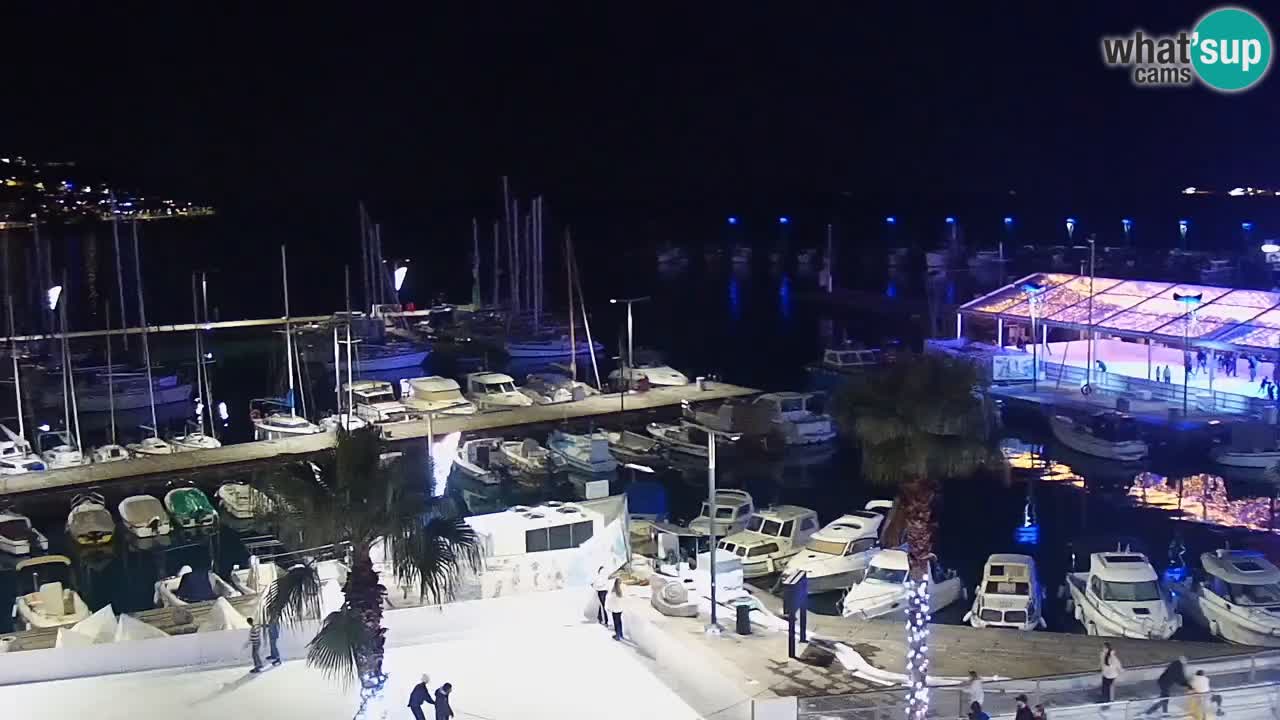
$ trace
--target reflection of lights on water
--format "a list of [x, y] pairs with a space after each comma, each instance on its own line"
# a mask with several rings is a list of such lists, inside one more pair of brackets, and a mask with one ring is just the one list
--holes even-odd
[[218, 412], [220, 419], [224, 420], [224, 421], [229, 419], [229, 415], [227, 406], [225, 402], [218, 402]]
[[1265, 532], [1276, 532], [1271, 526], [1273, 501], [1271, 497], [1247, 497], [1232, 499], [1228, 497], [1225, 481], [1221, 477], [1208, 474], [1199, 474], [1181, 479], [1181, 489], [1178, 482], [1154, 473], [1144, 472], [1136, 476], [1127, 494], [1141, 505], [1176, 512], [1182, 515], [1184, 519], [1227, 527], [1236, 527]]
[[1031, 450], [1005, 446], [1002, 451], [1011, 469], [1022, 470], [1040, 471], [1039, 479], [1046, 482], [1065, 483], [1081, 488], [1085, 487], [1085, 479], [1075, 473], [1071, 467], [1057, 461], [1045, 459], [1037, 453]]
[[453, 466], [461, 436], [461, 432], [453, 432], [436, 439], [431, 445], [430, 451], [432, 468], [432, 497], [442, 496], [447, 491], [448, 479]]

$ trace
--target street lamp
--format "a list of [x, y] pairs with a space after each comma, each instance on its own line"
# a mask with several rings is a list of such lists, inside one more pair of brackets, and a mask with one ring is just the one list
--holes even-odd
[[1185, 219], [1180, 219], [1178, 222], [1179, 233], [1180, 237], [1181, 249], [1186, 250], [1186, 237], [1189, 226], [1189, 221]]
[[1044, 286], [1029, 282], [1023, 284], [1022, 289], [1028, 296], [1028, 300], [1030, 312], [1031, 330], [1033, 350], [1033, 392], [1038, 391], [1038, 377], [1039, 373], [1038, 356], [1038, 346], [1039, 340], [1037, 336], [1036, 315], [1038, 297], [1046, 288]]
[[633, 348], [633, 319], [632, 304], [639, 302], [645, 302], [650, 300], [649, 296], [629, 298], [612, 298], [609, 300], [610, 304], [626, 303], [627, 312], [627, 340], [628, 344], [626, 361], [627, 369], [624, 374], [627, 380], [627, 389], [630, 390], [632, 386], [632, 377], [634, 365]]
[[1203, 297], [1202, 293], [1185, 295], [1174, 292], [1173, 300], [1184, 304], [1188, 308], [1188, 312], [1184, 319], [1184, 381], [1183, 404], [1183, 417], [1186, 417], [1188, 410], [1188, 389], [1191, 370], [1191, 362], [1189, 354], [1189, 329], [1192, 322], [1196, 320], [1196, 314]]
[[717, 621], [716, 574], [717, 543], [716, 530], [716, 453], [717, 437], [723, 437], [734, 443], [741, 438], [741, 433], [731, 433], [717, 430], [701, 424], [694, 424], [694, 426], [706, 433], [708, 441], [708, 506], [710, 514], [708, 525], [710, 534], [709, 541], [710, 569], [709, 567], [711, 608], [709, 624], [705, 627], [706, 634], [717, 635], [723, 632]]
[[1076, 225], [1076, 219], [1073, 217], [1069, 217], [1065, 219], [1065, 224], [1068, 236], [1069, 242], [1073, 241], [1073, 235]]
[[1125, 241], [1125, 245], [1129, 246], [1131, 242], [1131, 233], [1133, 222], [1130, 218], [1124, 218], [1121, 220]]

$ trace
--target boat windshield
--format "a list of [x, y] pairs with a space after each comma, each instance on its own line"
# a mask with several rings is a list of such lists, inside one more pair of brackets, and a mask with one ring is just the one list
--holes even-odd
[[485, 392], [489, 394], [498, 394], [515, 392], [515, 387], [513, 382], [501, 382], [499, 383], [492, 383], [484, 385]]
[[788, 398], [782, 399], [779, 403], [779, 409], [783, 412], [799, 412], [805, 409], [804, 398]]
[[[732, 519], [734, 511], [734, 508], [730, 506], [717, 506], [715, 515], [716, 519]], [[705, 501], [702, 505], [700, 516], [703, 517], [709, 517], [708, 505]]]
[[1232, 603], [1243, 606], [1256, 606], [1280, 604], [1280, 583], [1258, 584], [1240, 584], [1230, 583], [1228, 587]]
[[774, 520], [766, 520], [759, 516], [754, 516], [748, 520], [747, 530], [776, 537], [781, 535], [782, 524]]
[[1128, 602], [1147, 602], [1161, 600], [1161, 595], [1157, 582], [1153, 580], [1137, 582], [1102, 582], [1103, 590], [1102, 599], [1107, 601]]
[[886, 583], [896, 584], [900, 584], [904, 583], [907, 576], [907, 570], [890, 569], [874, 565], [868, 567], [865, 577], [866, 580], [873, 580]]
[[844, 555], [847, 547], [847, 543], [834, 541], [815, 539], [810, 540], [806, 545], [806, 549], [818, 553], [836, 556]]
[[393, 393], [389, 391], [370, 391], [361, 394], [365, 402], [369, 404], [388, 402], [395, 402], [395, 397]]

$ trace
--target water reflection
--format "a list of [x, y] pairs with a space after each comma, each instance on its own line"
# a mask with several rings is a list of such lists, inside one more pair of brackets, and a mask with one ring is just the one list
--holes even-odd
[[1229, 497], [1226, 481], [1220, 476], [1202, 473], [1179, 479], [1173, 479], [1151, 472], [1143, 472], [1136, 475], [1128, 492], [1129, 497], [1142, 506], [1171, 511], [1177, 514], [1181, 519], [1223, 527], [1238, 528], [1274, 534], [1275, 495], [1247, 495], [1233, 499]]

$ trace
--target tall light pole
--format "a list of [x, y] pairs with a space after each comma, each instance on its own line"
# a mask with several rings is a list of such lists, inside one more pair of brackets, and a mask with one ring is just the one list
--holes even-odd
[[632, 377], [634, 365], [633, 349], [633, 319], [632, 304], [639, 302], [645, 302], [651, 300], [649, 296], [630, 298], [613, 298], [609, 299], [610, 304], [624, 303], [626, 305], [627, 341], [626, 371], [624, 373], [627, 389], [630, 390], [632, 386]]
[[1189, 221], [1186, 219], [1180, 219], [1178, 222], [1181, 249], [1185, 251], [1186, 249], [1186, 238], [1189, 227]]
[[741, 437], [741, 433], [729, 433], [717, 430], [701, 424], [695, 426], [706, 433], [708, 441], [708, 507], [710, 515], [709, 521], [710, 597], [711, 606], [709, 623], [705, 628], [706, 634], [717, 635], [723, 632], [717, 621], [716, 561], [717, 554], [716, 479], [716, 453], [717, 437], [721, 436], [735, 442]]
[[1198, 308], [1204, 294], [1190, 294], [1184, 295], [1174, 292], [1173, 299], [1188, 308], [1187, 314], [1184, 318], [1184, 381], [1183, 404], [1183, 417], [1186, 417], [1188, 410], [1188, 389], [1191, 372], [1191, 361], [1189, 353], [1189, 330], [1191, 323], [1195, 321]]
[[1073, 236], [1076, 225], [1076, 219], [1073, 217], [1067, 217], [1065, 223], [1069, 242], [1073, 242]]
[[1131, 246], [1131, 232], [1133, 225], [1133, 221], [1129, 218], [1123, 218], [1121, 221], [1126, 247]]
[[1091, 386], [1094, 364], [1095, 342], [1094, 344], [1095, 333], [1092, 316], [1095, 273], [1095, 256], [1096, 236], [1092, 232], [1088, 237], [1090, 256], [1089, 296], [1088, 301], [1088, 317], [1089, 333], [1087, 351], [1086, 386], [1089, 390], [1085, 394], [1092, 390]]
[[1038, 391], [1038, 377], [1039, 373], [1038, 354], [1039, 338], [1037, 334], [1036, 315], [1038, 296], [1047, 288], [1034, 283], [1024, 283], [1022, 289], [1028, 296], [1030, 311], [1031, 331], [1033, 350], [1033, 392]]

